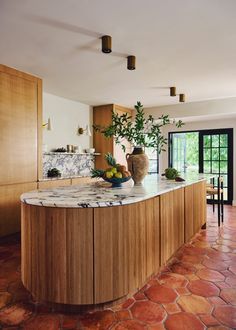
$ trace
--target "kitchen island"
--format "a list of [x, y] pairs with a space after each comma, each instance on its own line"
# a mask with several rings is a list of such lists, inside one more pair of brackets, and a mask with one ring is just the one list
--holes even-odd
[[142, 286], [165, 263], [182, 244], [190, 239], [201, 227], [206, 221], [206, 194], [205, 190], [206, 178], [201, 174], [187, 177], [185, 182], [173, 182], [155, 175], [146, 176], [143, 185], [133, 186], [131, 181], [121, 188], [102, 187], [99, 182], [81, 186], [69, 186], [26, 193], [21, 196], [22, 208], [22, 281], [26, 288], [32, 293], [36, 300], [41, 301], [61, 304], [80, 305], [90, 305], [108, 303], [127, 296]]

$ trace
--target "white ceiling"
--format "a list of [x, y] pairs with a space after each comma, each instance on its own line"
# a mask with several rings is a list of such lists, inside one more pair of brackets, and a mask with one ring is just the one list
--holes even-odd
[[[0, 34], [1, 46], [0, 59], [2, 63], [39, 76], [44, 80], [44, 91], [92, 105], [115, 103], [132, 107], [138, 99], [147, 107], [179, 103], [178, 99], [169, 97], [168, 86], [176, 86], [179, 92], [185, 92], [188, 102], [236, 96], [236, 0], [230, 0], [98, 0], [0, 0]], [[113, 54], [104, 54], [100, 51], [101, 43], [100, 37], [104, 34], [112, 35], [113, 41]], [[137, 70], [127, 71], [125, 58], [128, 54], [137, 56]]]

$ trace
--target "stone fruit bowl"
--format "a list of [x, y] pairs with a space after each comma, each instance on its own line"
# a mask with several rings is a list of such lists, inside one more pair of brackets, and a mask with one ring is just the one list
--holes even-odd
[[107, 182], [112, 183], [112, 187], [114, 188], [121, 187], [122, 183], [129, 181], [132, 177], [130, 176], [121, 178], [117, 178], [113, 177], [114, 178], [108, 178], [104, 176], [102, 178]]

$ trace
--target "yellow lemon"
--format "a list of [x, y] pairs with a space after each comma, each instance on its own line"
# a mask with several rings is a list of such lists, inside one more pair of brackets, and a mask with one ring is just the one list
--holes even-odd
[[122, 178], [122, 173], [121, 172], [117, 172], [116, 174], [115, 172], [115, 177], [118, 178]]
[[117, 173], [117, 168], [115, 167], [114, 166], [111, 170], [111, 171], [113, 174]]
[[105, 174], [107, 178], [112, 178], [113, 177], [113, 173], [111, 171], [107, 171]]

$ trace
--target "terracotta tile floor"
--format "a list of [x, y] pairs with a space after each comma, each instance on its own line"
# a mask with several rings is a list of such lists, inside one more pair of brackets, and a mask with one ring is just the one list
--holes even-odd
[[236, 208], [228, 206], [225, 210], [225, 222], [223, 228], [217, 229], [217, 213], [213, 215], [211, 206], [208, 210], [207, 229], [201, 231], [187, 244], [180, 249], [165, 268], [146, 284], [144, 288], [120, 305], [107, 310], [80, 315], [56, 313], [44, 306], [33, 301], [30, 295], [24, 288], [20, 279], [20, 241], [16, 236], [0, 240], [0, 329], [52, 330], [63, 329], [89, 329], [140, 330], [144, 329], [151, 330], [178, 330], [182, 329], [191, 330], [211, 329], [216, 330], [236, 329]]

